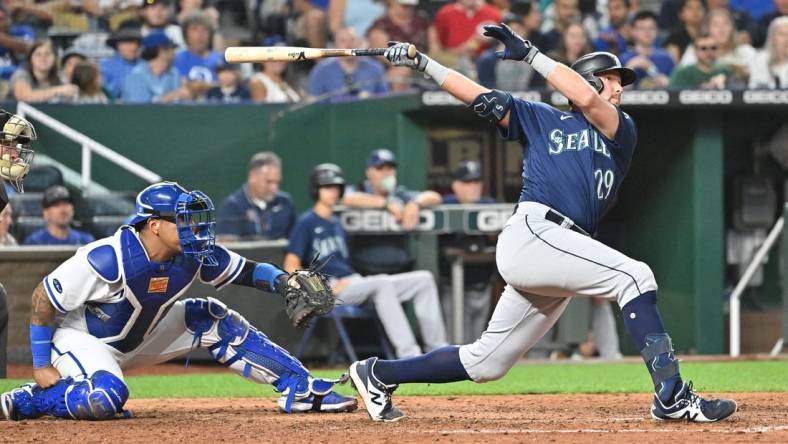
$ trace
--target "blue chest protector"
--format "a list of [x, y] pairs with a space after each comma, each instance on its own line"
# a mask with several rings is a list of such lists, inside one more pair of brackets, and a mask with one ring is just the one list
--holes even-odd
[[[179, 255], [174, 261], [162, 264], [149, 261], [142, 245], [130, 228], [124, 228], [120, 236], [120, 250], [122, 254], [122, 276], [125, 285], [118, 296], [123, 298], [117, 302], [107, 303], [87, 303], [85, 315], [89, 333], [98, 338], [118, 338], [108, 344], [121, 352], [126, 353], [135, 349], [152, 329], [166, 314], [172, 305], [191, 284], [200, 268], [200, 264]], [[117, 264], [114, 248], [97, 247], [89, 253], [88, 260], [100, 275], [111, 282], [121, 276], [113, 275], [112, 263]]]

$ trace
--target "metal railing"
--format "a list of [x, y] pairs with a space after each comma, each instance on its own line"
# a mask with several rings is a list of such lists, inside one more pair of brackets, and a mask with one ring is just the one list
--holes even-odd
[[736, 357], [740, 355], [741, 343], [741, 306], [740, 301], [741, 295], [763, 260], [766, 255], [776, 242], [783, 229], [784, 223], [784, 216], [781, 216], [775, 223], [764, 242], [756, 252], [736, 286], [729, 296], [729, 337], [730, 357]]
[[81, 185], [84, 190], [88, 189], [92, 183], [92, 154], [94, 153], [100, 156], [149, 183], [154, 183], [162, 180], [161, 176], [155, 173], [89, 137], [24, 102], [18, 102], [17, 107], [17, 114], [24, 118], [29, 116], [37, 122], [48, 127], [74, 142], [81, 145]]

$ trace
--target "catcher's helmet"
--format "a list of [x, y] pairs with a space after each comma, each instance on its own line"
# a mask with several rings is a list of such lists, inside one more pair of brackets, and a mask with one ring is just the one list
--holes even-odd
[[156, 218], [167, 219], [176, 224], [182, 253], [199, 261], [206, 265], [218, 265], [213, 255], [213, 251], [215, 243], [215, 235], [214, 206], [210, 198], [201, 191], [189, 191], [175, 182], [161, 182], [149, 186], [140, 192], [136, 199], [136, 213], [129, 221], [129, 225], [136, 225], [150, 218]]
[[340, 187], [340, 197], [344, 194], [345, 182], [343, 171], [338, 165], [331, 163], [324, 163], [314, 167], [310, 175], [310, 192], [313, 200], [318, 200], [318, 189], [323, 186], [335, 185]]
[[585, 55], [576, 60], [571, 66], [571, 69], [578, 73], [585, 79], [600, 93], [603, 88], [603, 81], [597, 76], [603, 72], [616, 71], [620, 73], [621, 77], [621, 85], [625, 86], [636, 82], [636, 75], [633, 70], [622, 66], [620, 61], [616, 55], [608, 52], [594, 52]]
[[17, 115], [4, 110], [0, 110], [0, 154], [0, 177], [8, 181], [17, 192], [23, 192], [23, 186], [22, 181], [29, 171], [34, 157], [34, 152], [30, 147], [30, 143], [38, 137], [32, 123]]

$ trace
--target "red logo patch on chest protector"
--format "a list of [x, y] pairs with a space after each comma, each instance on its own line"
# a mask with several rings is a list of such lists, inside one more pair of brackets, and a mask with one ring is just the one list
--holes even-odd
[[148, 293], [165, 293], [168, 285], [169, 277], [154, 277], [150, 279], [148, 289]]

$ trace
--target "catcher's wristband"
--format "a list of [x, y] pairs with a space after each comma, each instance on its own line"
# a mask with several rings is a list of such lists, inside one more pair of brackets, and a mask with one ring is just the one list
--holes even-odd
[[44, 368], [51, 365], [51, 353], [53, 330], [50, 326], [40, 326], [31, 324], [29, 328], [30, 330], [30, 336], [31, 350], [34, 368]]

